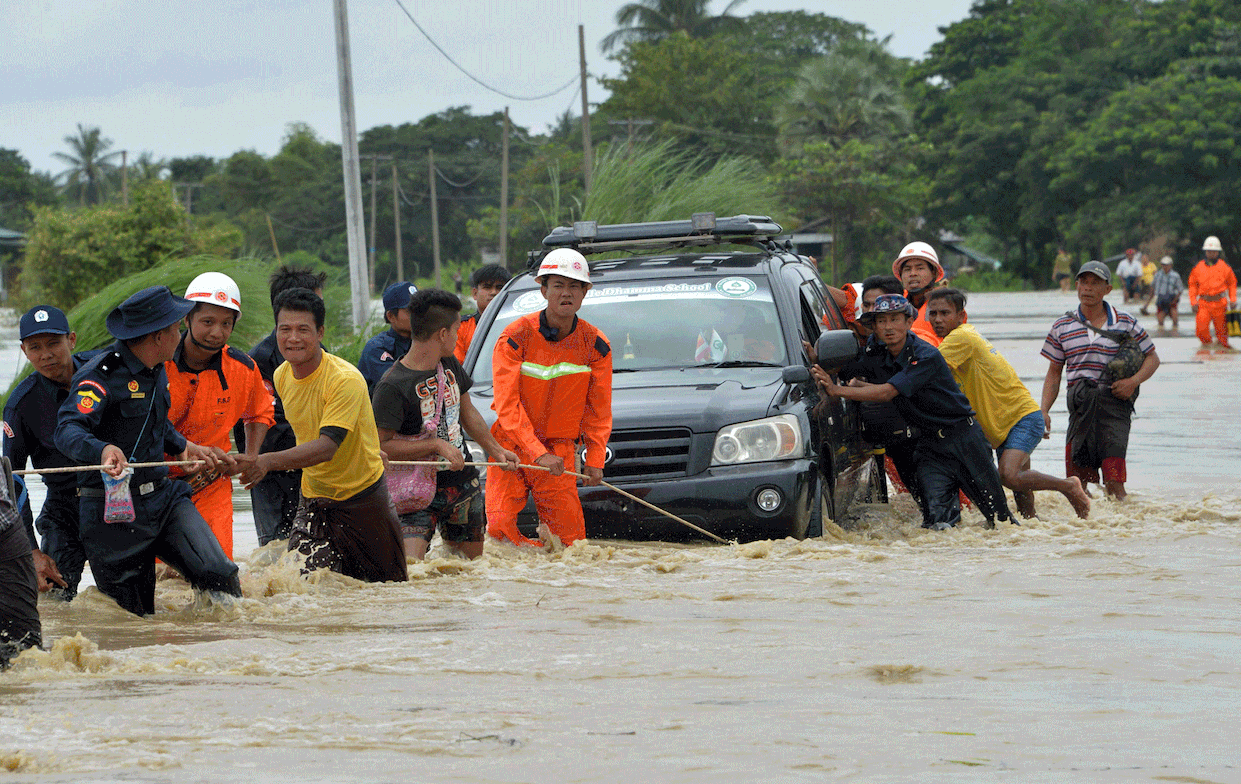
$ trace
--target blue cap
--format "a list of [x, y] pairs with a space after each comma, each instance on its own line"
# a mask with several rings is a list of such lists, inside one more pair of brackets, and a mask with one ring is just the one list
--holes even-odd
[[408, 281], [401, 281], [390, 286], [383, 292], [383, 304], [385, 312], [404, 308], [409, 306], [412, 296], [417, 290], [415, 286]]
[[106, 320], [106, 326], [110, 334], [120, 340], [129, 340], [161, 330], [181, 320], [194, 308], [195, 303], [173, 294], [167, 286], [157, 286], [144, 289], [131, 296], [110, 312]]
[[71, 332], [68, 320], [64, 312], [57, 308], [49, 305], [40, 305], [31, 309], [21, 317], [19, 325], [19, 341], [35, 335], [46, 334], [67, 335]]
[[900, 312], [911, 318], [917, 316], [917, 311], [909, 301], [903, 296], [895, 294], [886, 294], [878, 297], [872, 310], [862, 314], [859, 320], [865, 324], [872, 323], [879, 313]]

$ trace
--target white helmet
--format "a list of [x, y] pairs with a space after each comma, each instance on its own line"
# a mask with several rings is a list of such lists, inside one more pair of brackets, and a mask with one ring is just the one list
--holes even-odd
[[239, 288], [232, 278], [222, 273], [216, 272], [206, 272], [197, 276], [188, 286], [185, 295], [185, 299], [196, 302], [202, 302], [228, 308], [241, 313]]
[[1206, 238], [1202, 247], [1202, 250], [1207, 251], [1213, 251], [1222, 252], [1222, 246], [1218, 237], [1212, 235]]
[[549, 275], [557, 275], [583, 282], [590, 286], [590, 272], [586, 259], [579, 251], [569, 248], [558, 248], [549, 252], [543, 259], [535, 276], [535, 280], [541, 283], [543, 278]]
[[934, 249], [928, 243], [917, 241], [907, 243], [893, 264], [892, 271], [894, 276], [899, 278], [901, 268], [906, 260], [919, 259], [926, 261], [935, 271], [934, 283], [944, 276], [944, 272]]

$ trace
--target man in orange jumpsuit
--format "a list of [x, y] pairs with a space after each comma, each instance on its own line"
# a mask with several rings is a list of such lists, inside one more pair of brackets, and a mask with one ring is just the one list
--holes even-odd
[[[254, 361], [244, 352], [226, 345], [240, 312], [240, 293], [235, 281], [220, 272], [206, 272], [193, 279], [185, 296], [196, 305], [186, 317], [186, 330], [172, 360], [165, 363], [171, 397], [169, 416], [174, 428], [198, 444], [230, 450], [230, 433], [238, 420], [244, 424], [246, 455], [257, 455], [268, 428], [274, 425], [274, 402]], [[218, 471], [199, 471], [186, 475], [182, 468], [171, 468], [173, 478], [183, 478], [192, 486], [192, 502], [208, 523], [226, 554], [232, 559], [233, 530], [232, 479]]]
[[906, 290], [905, 295], [908, 300], [918, 311], [911, 330], [933, 346], [938, 346], [941, 340], [927, 319], [927, 295], [931, 288], [944, 277], [944, 272], [934, 249], [925, 242], [916, 241], [906, 244], [892, 265], [893, 275], [900, 279]]
[[522, 535], [517, 528], [517, 516], [532, 493], [541, 522], [566, 546], [585, 536], [584, 517], [574, 477], [563, 473], [574, 465], [575, 443], [584, 440], [586, 485], [598, 485], [602, 479], [606, 445], [611, 433], [612, 361], [609, 342], [600, 330], [575, 316], [591, 286], [586, 259], [576, 250], [561, 247], [546, 254], [535, 277], [548, 304], [543, 311], [521, 317], [504, 329], [494, 348], [492, 367], [496, 421], [491, 430], [500, 445], [517, 453], [521, 463], [543, 466], [547, 471], [520, 469], [514, 473], [495, 467], [487, 470], [486, 505], [489, 536], [517, 544], [540, 545]]
[[[1237, 278], [1229, 265], [1221, 259], [1222, 245], [1217, 237], [1209, 235], [1203, 243], [1205, 259], [1199, 261], [1190, 274], [1188, 282], [1189, 302], [1196, 315], [1196, 333], [1204, 348], [1209, 347], [1211, 343], [1210, 325], [1214, 323], [1216, 339], [1222, 347], [1230, 349], [1227, 338], [1226, 315], [1227, 309], [1236, 307]], [[1229, 306], [1225, 307], [1225, 295]]]

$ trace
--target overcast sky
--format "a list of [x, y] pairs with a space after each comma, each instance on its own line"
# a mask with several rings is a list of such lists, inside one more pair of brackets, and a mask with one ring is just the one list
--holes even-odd
[[[288, 122], [307, 121], [324, 139], [341, 140], [332, 0], [2, 0], [0, 21], [9, 33], [0, 49], [0, 147], [16, 148], [37, 169], [58, 172], [65, 167], [51, 157], [80, 123], [99, 126], [115, 148], [167, 157], [203, 154], [224, 158], [240, 148], [275, 153]], [[554, 90], [578, 73], [577, 24], [585, 24], [588, 68], [592, 76], [615, 75], [618, 69], [599, 52], [598, 42], [615, 28], [614, 17], [623, 0], [474, 0], [402, 0], [419, 23], [465, 68], [493, 86], [516, 95], [536, 95]], [[515, 101], [487, 91], [454, 68], [415, 28], [394, 0], [348, 0], [358, 129], [414, 121], [453, 105], [469, 105], [479, 114], [508, 107], [515, 122], [540, 133], [571, 105], [581, 111], [573, 87], [542, 101]], [[864, 23], [880, 37], [891, 34], [891, 50], [900, 56], [920, 58], [939, 37], [938, 29], [967, 16], [972, 0], [848, 0], [791, 2], [748, 0], [735, 13], [801, 9]], [[593, 80], [588, 97], [595, 104], [607, 96]]]

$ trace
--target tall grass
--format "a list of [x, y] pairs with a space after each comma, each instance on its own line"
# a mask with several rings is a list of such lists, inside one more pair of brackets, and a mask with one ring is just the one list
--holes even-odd
[[672, 142], [635, 146], [630, 154], [626, 145], [611, 145], [594, 168], [591, 190], [582, 209], [582, 218], [605, 224], [689, 219], [694, 212], [712, 212], [721, 217], [739, 214], [765, 215], [778, 219], [784, 209], [777, 191], [758, 162], [742, 157], [727, 157], [715, 161], [678, 150]]

